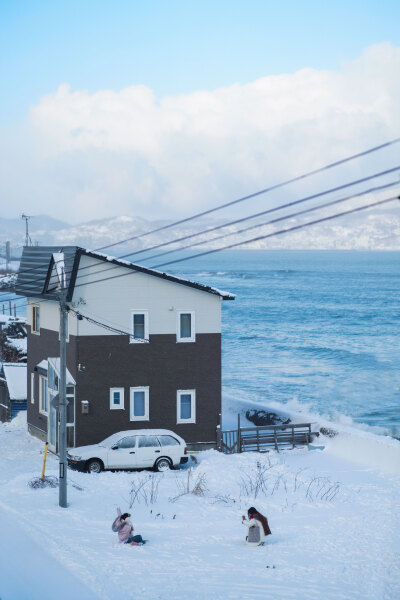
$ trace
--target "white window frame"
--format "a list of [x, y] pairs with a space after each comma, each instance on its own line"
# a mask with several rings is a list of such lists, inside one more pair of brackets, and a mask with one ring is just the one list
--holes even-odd
[[[131, 312], [130, 331], [131, 329], [130, 343], [149, 343], [149, 311], [140, 309], [132, 309]], [[140, 338], [134, 338], [134, 315], [141, 315], [144, 315], [144, 341]]]
[[[141, 386], [139, 387], [130, 387], [130, 421], [149, 421], [149, 386]], [[134, 405], [134, 392], [145, 392], [145, 412], [144, 416], [135, 417], [133, 413]]]
[[33, 371], [31, 374], [31, 404], [34, 404], [35, 402], [35, 374]]
[[[195, 388], [190, 390], [177, 390], [177, 424], [196, 423], [196, 392]], [[192, 415], [190, 419], [183, 419], [181, 416], [181, 395], [191, 394], [191, 415]]]
[[[40, 335], [40, 306], [35, 304], [31, 305], [31, 314], [32, 318], [31, 329], [31, 333], [36, 335]], [[37, 312], [39, 316], [39, 325], [38, 329], [36, 329], [37, 319]]]
[[[195, 311], [185, 310], [177, 310], [177, 329], [176, 333], [177, 339], [177, 343], [188, 343], [195, 342], [196, 338], [195, 323]], [[191, 314], [191, 337], [181, 337], [181, 314]]]
[[[124, 410], [124, 388], [118, 387], [119, 388], [115, 387], [116, 388], [110, 388], [110, 410], [118, 410], [120, 409]], [[114, 392], [119, 392], [120, 394], [120, 403], [119, 405], [114, 403]]]
[[[44, 415], [48, 415], [48, 410], [46, 411], [44, 407], [47, 403], [47, 408], [48, 406], [49, 401], [48, 384], [47, 377], [43, 376], [44, 375], [39, 375], [39, 412]], [[47, 397], [44, 402], [43, 400], [42, 387], [42, 381], [47, 381], [47, 387], [46, 385], [47, 393]]]

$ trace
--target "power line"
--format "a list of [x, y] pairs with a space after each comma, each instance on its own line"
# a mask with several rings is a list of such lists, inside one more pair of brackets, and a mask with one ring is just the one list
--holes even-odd
[[96, 250], [101, 250], [113, 247], [119, 245], [128, 241], [132, 241], [143, 237], [175, 226], [184, 223], [191, 221], [197, 218], [211, 214], [217, 211], [237, 204], [288, 185], [302, 180], [340, 165], [375, 152], [393, 145], [400, 141], [400, 137], [358, 153], [339, 160], [303, 174], [273, 185], [256, 192], [199, 213], [172, 223], [168, 224], [145, 233], [134, 236], [101, 247]]
[[[159, 228], [107, 245], [97, 248], [96, 251], [105, 249], [155, 233], [195, 219], [201, 216], [215, 212], [223, 208], [237, 204], [244, 201], [283, 187], [290, 184], [307, 178], [318, 173], [325, 171], [340, 165], [375, 152], [387, 147], [394, 145], [400, 141], [400, 137], [394, 139], [356, 154], [344, 158], [319, 168], [274, 185], [254, 193], [202, 212], [169, 224]], [[392, 172], [390, 169], [379, 174], [366, 178], [360, 180], [354, 184], [364, 181], [368, 179]], [[32, 269], [27, 270], [23, 273], [34, 271], [41, 267], [35, 267]], [[132, 253], [121, 256], [120, 258], [132, 255]], [[395, 167], [393, 170], [396, 170], [400, 167]], [[352, 183], [347, 185], [354, 185]]]
[[[337, 218], [384, 204], [399, 199], [400, 197], [395, 196], [353, 209], [332, 215], [286, 229], [259, 236], [258, 237], [242, 241], [230, 245], [189, 256], [152, 266], [151, 269], [156, 269], [160, 267], [185, 261], [202, 256], [245, 245], [252, 242], [283, 234]], [[130, 272], [117, 275], [92, 281], [90, 281], [90, 284], [106, 281], [130, 275], [135, 273], [138, 271], [130, 271]], [[75, 289], [88, 284], [88, 283], [75, 285]]]
[[[297, 200], [245, 217], [199, 232], [152, 247], [142, 250], [137, 253], [144, 252], [160, 247], [175, 243], [180, 240], [189, 239], [204, 234], [208, 234], [213, 231], [221, 229], [230, 225], [242, 222], [289, 207], [297, 205], [363, 182], [389, 174], [400, 169], [400, 165], [396, 167], [382, 171], [354, 181], [349, 182]], [[148, 257], [143, 258], [143, 260], [149, 260], [197, 245], [203, 245], [212, 241], [240, 233], [247, 229], [242, 229], [225, 235], [209, 239], [176, 249]], [[335, 202], [340, 202], [361, 196], [386, 187], [397, 185], [399, 182], [396, 181], [389, 184], [355, 193]], [[269, 222], [247, 228], [250, 229], [282, 220], [303, 214], [303, 211], [298, 212]], [[99, 265], [89, 265], [80, 269], [80, 272], [97, 267]], [[93, 273], [105, 272], [111, 269], [103, 267]], [[329, 205], [329, 203], [316, 206], [309, 210], [314, 210]], [[25, 274], [33, 270], [41, 269], [42, 266], [20, 272]], [[42, 276], [32, 280], [28, 283], [35, 283], [42, 280]], [[121, 259], [136, 253], [136, 252], [123, 255], [119, 257]], [[80, 274], [78, 279], [85, 275]], [[66, 271], [69, 275], [72, 271]]]
[[[224, 249], [228, 249], [270, 237], [298, 229], [334, 218], [356, 212], [391, 201], [397, 197], [394, 197], [383, 201], [370, 204], [325, 218], [319, 219], [315, 221], [275, 232], [262, 236], [248, 240], [240, 241], [234, 244], [222, 247], [218, 249], [214, 249], [188, 257], [173, 260], [166, 263], [159, 264], [150, 268], [156, 268], [183, 261], [213, 253]], [[83, 285], [87, 285], [130, 274], [132, 274], [132, 270], [128, 273], [106, 278], [103, 278], [81, 284], [75, 285], [75, 288], [79, 287]], [[321, 206], [318, 206], [311, 209], [276, 219], [275, 221], [279, 221], [291, 218], [300, 214], [321, 208]], [[357, 195], [352, 195], [347, 198], [333, 201], [324, 205], [325, 206], [338, 203]], [[110, 267], [105, 269], [100, 269], [92, 274], [103, 273], [114, 268]], [[254, 228], [255, 226], [242, 230], [242, 232]], [[227, 236], [219, 236], [223, 238]]]
[[[259, 212], [249, 216], [241, 218], [191, 234], [165, 242], [146, 248], [128, 253], [119, 257], [121, 258], [132, 257], [152, 250], [174, 244], [203, 234], [207, 234], [220, 229], [255, 218], [287, 208], [332, 193], [336, 192], [341, 190], [391, 173], [399, 170], [400, 166], [396, 166], [396, 167], [353, 181], [303, 198]], [[355, 197], [360, 194], [355, 194], [354, 197]], [[360, 193], [367, 193], [367, 191]]]
[[194, 246], [198, 246], [236, 235], [255, 229], [280, 222], [284, 220], [288, 220], [302, 215], [347, 201], [363, 195], [400, 185], [398, 181], [387, 184], [366, 190], [357, 194], [353, 194], [349, 196], [324, 203], [317, 206], [283, 216], [264, 222], [255, 224], [255, 225], [230, 232], [208, 239], [196, 242], [191, 244], [147, 257], [141, 260], [152, 260], [161, 256], [184, 250]]

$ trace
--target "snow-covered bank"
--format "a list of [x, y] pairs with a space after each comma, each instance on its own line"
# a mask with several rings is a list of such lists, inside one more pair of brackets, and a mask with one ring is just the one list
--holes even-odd
[[[227, 456], [211, 450], [201, 454], [198, 466], [191, 470], [173, 471], [163, 474], [147, 472], [105, 472], [97, 476], [68, 471], [68, 509], [58, 508], [58, 489], [31, 489], [27, 484], [32, 477], [40, 474], [43, 456], [43, 444], [27, 434], [23, 416], [19, 415], [11, 424], [0, 425], [0, 499], [1, 521], [12, 525], [2, 530], [0, 556], [7, 554], [14, 546], [12, 522], [17, 519], [24, 532], [25, 551], [41, 557], [46, 585], [39, 583], [36, 560], [9, 560], [7, 573], [3, 567], [0, 579], [0, 597], [4, 600], [24, 600], [40, 596], [42, 600], [54, 600], [60, 589], [84, 600], [94, 597], [104, 600], [139, 597], [143, 600], [264, 599], [268, 596], [277, 600], [396, 600], [400, 595], [400, 566], [397, 559], [400, 536], [400, 478], [353, 461], [351, 453], [342, 459], [328, 443], [315, 450], [300, 449], [266, 454], [249, 453]], [[264, 547], [248, 548], [244, 544], [245, 529], [241, 524], [241, 516], [251, 504], [267, 515], [273, 533]], [[117, 506], [130, 511], [137, 532], [150, 540], [147, 546], [136, 548], [119, 545], [111, 528]], [[32, 595], [23, 595], [20, 584], [21, 573], [32, 583]], [[57, 476], [58, 466], [56, 457], [49, 455], [47, 474]], [[130, 510], [129, 506], [140, 485], [141, 489]], [[51, 564], [56, 560], [60, 570]]]
[[223, 428], [235, 428], [237, 424], [237, 414], [241, 414], [241, 425], [246, 427], [255, 425], [246, 418], [246, 412], [254, 410], [263, 411], [274, 414], [282, 421], [289, 419], [292, 423], [311, 422], [314, 430], [323, 430], [329, 435], [320, 435], [319, 439], [315, 441], [315, 445], [321, 445], [330, 455], [345, 458], [351, 457], [352, 460], [366, 467], [378, 469], [386, 473], [400, 475], [400, 442], [392, 437], [374, 434], [372, 429], [365, 426], [357, 426], [331, 420], [326, 417], [305, 411], [300, 413], [301, 407], [296, 403], [284, 406], [276, 402], [266, 403], [256, 403], [237, 399], [225, 394], [223, 398]]

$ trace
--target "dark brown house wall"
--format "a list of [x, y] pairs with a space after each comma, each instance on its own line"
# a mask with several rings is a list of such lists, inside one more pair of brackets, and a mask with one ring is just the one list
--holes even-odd
[[[174, 335], [151, 335], [149, 344], [130, 344], [127, 336], [87, 336], [79, 338], [78, 347], [79, 361], [86, 370], [77, 374], [76, 417], [76, 445], [96, 443], [115, 432], [126, 429], [157, 428], [171, 429], [180, 435], [188, 442], [204, 442], [215, 441], [221, 406], [221, 334], [197, 334], [195, 343], [177, 343]], [[176, 413], [177, 392], [181, 389], [196, 389], [196, 424], [177, 424]], [[150, 421], [130, 421], [130, 387], [149, 386], [149, 407]], [[110, 410], [110, 387], [124, 387], [124, 410]], [[81, 414], [81, 400], [89, 400], [89, 414]]]
[[[67, 368], [76, 381], [76, 446], [96, 443], [115, 432], [126, 429], [159, 428], [171, 429], [180, 435], [188, 442], [214, 442], [216, 437], [216, 428], [221, 410], [221, 334], [197, 334], [195, 343], [177, 343], [175, 335], [152, 335], [148, 344], [130, 344], [128, 336], [71, 336], [67, 346]], [[28, 332], [28, 357], [27, 374], [28, 382], [28, 425], [47, 433], [47, 417], [39, 413], [38, 373], [35, 374], [35, 403], [31, 404], [30, 384], [32, 371], [38, 363], [47, 358], [59, 356], [58, 332], [41, 329], [40, 336]], [[196, 389], [196, 424], [177, 424], [176, 413], [177, 392], [181, 389]], [[149, 421], [130, 421], [130, 387], [149, 386]], [[110, 410], [110, 387], [124, 388], [125, 410]], [[81, 414], [81, 400], [89, 400], [89, 414]], [[78, 364], [82, 365], [84, 370], [78, 371]]]

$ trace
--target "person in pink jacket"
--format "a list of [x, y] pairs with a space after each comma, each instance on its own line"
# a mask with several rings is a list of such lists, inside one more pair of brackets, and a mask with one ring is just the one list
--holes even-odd
[[132, 535], [134, 528], [130, 520], [130, 514], [128, 513], [121, 514], [121, 509], [117, 507], [117, 512], [118, 516], [114, 521], [112, 525], [112, 530], [118, 533], [119, 542], [122, 543], [138, 546], [146, 543], [146, 539], [144, 541], [141, 535]]

